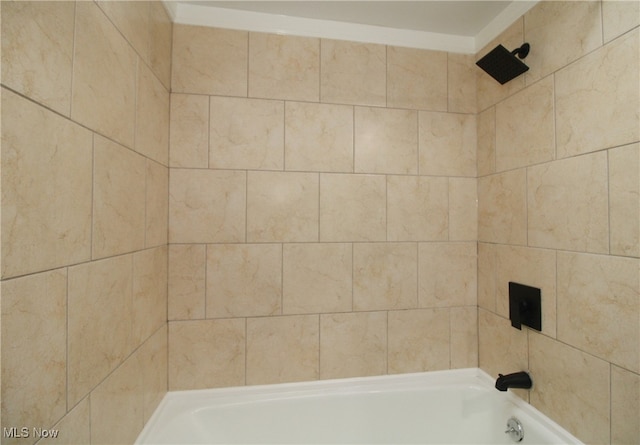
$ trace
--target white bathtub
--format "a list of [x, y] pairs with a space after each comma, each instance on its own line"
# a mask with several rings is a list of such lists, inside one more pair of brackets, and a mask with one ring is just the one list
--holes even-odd
[[481, 370], [473, 369], [285, 384], [174, 392], [167, 394], [137, 439], [136, 444], [510, 444], [514, 441], [505, 432], [508, 419], [515, 416], [524, 427], [524, 438], [521, 444], [582, 444], [578, 440], [538, 411], [509, 392], [500, 392], [493, 388], [494, 380]]

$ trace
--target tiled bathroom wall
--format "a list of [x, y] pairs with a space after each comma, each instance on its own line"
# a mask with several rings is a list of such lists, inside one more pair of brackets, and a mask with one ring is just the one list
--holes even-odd
[[[30, 426], [60, 429], [59, 443], [132, 443], [166, 390], [296, 381], [480, 366], [491, 374], [530, 369], [535, 385], [531, 392], [516, 392], [587, 443], [631, 444], [640, 442], [640, 229], [639, 2], [541, 2], [475, 57], [371, 44], [244, 32], [171, 24], [160, 2], [2, 2], [2, 244], [1, 248], [2, 428]], [[501, 87], [473, 64], [499, 42], [511, 49], [530, 42], [529, 72]], [[508, 319], [507, 283], [512, 280], [542, 288], [543, 332], [512, 329]], [[2, 443], [36, 443], [33, 436]]]
[[172, 25], [160, 2], [1, 2], [2, 27], [2, 305], [2, 443], [33, 444], [39, 439], [34, 428], [59, 430], [57, 443], [132, 443], [166, 391], [167, 347], [167, 270], [169, 98]]
[[[528, 41], [532, 49], [525, 62], [531, 67], [527, 73], [502, 87], [483, 73], [478, 73], [478, 190], [479, 202], [478, 249], [479, 365], [492, 375], [530, 369], [534, 385], [531, 392], [517, 391], [522, 397], [588, 444], [640, 444], [640, 174], [640, 55], [639, 42], [640, 2], [544, 2], [537, 5], [477, 55], [478, 59], [499, 42], [511, 50]], [[542, 332], [512, 329], [508, 317], [508, 281], [514, 281], [542, 288]]]
[[169, 209], [169, 389], [183, 389], [283, 382], [435, 370], [477, 366], [477, 312], [476, 303], [477, 233], [475, 60], [472, 56], [360, 43], [179, 25], [174, 26], [172, 74]]

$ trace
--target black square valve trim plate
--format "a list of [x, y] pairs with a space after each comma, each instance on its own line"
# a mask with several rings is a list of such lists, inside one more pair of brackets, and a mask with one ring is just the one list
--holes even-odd
[[522, 324], [541, 332], [541, 289], [513, 282], [509, 282], [509, 316], [511, 321], [511, 325], [520, 330]]

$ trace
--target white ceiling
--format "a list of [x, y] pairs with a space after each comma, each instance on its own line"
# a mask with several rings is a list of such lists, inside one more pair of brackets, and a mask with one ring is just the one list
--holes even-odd
[[521, 15], [534, 5], [537, 1], [483, 1], [479, 0], [471, 1], [450, 0], [446, 1], [348, 1], [344, 0], [322, 1], [246, 1], [242, 0], [224, 1], [165, 0], [165, 4], [177, 23], [275, 33], [340, 39], [468, 53], [475, 53]]

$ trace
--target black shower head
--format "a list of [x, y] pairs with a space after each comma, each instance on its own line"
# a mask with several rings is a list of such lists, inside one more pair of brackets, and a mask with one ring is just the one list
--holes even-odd
[[528, 55], [530, 47], [527, 42], [519, 48], [511, 52], [501, 45], [499, 45], [475, 63], [502, 85], [528, 70], [528, 66], [518, 59], [524, 59]]

